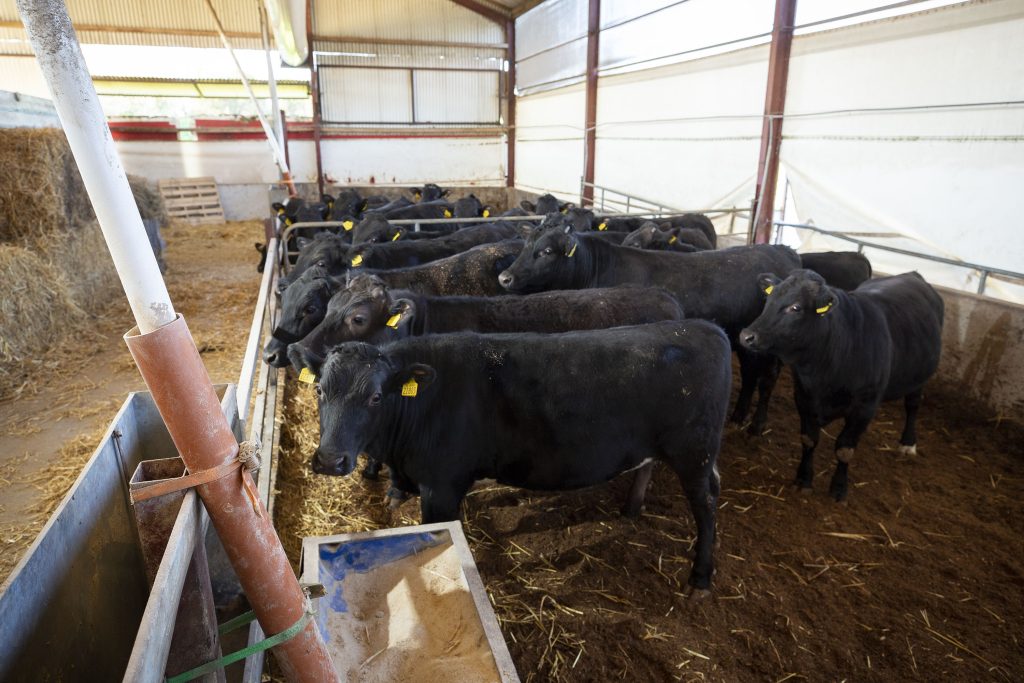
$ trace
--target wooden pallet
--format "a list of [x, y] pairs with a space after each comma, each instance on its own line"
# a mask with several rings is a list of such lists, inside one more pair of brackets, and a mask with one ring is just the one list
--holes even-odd
[[160, 180], [158, 184], [168, 215], [175, 220], [185, 220], [193, 224], [223, 223], [225, 220], [215, 180], [212, 176], [201, 178], [181, 178]]

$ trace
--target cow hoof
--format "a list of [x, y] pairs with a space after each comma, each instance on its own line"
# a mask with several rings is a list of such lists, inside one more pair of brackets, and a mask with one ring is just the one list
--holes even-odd
[[847, 496], [847, 487], [830, 487], [829, 494], [837, 504], [845, 504]]
[[916, 448], [916, 444], [906, 445], [900, 444], [897, 450], [899, 454], [904, 455], [911, 456], [916, 455], [917, 451]]
[[689, 602], [694, 603], [704, 602], [710, 598], [712, 594], [710, 589], [704, 588], [697, 588], [692, 586], [688, 586], [685, 593], [686, 598]]

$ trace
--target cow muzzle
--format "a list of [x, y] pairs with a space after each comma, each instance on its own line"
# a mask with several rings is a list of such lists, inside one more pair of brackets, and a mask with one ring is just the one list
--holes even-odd
[[503, 288], [507, 289], [511, 289], [514, 283], [515, 278], [512, 273], [506, 270], [499, 274], [498, 279], [499, 283]]
[[758, 351], [763, 350], [759, 347], [761, 341], [756, 331], [749, 328], [744, 328], [739, 335], [739, 340], [742, 346], [747, 349], [753, 351]]
[[313, 457], [312, 462], [313, 473], [331, 476], [345, 476], [349, 474], [354, 470], [356, 459], [352, 454], [347, 453], [343, 453], [339, 456], [326, 455], [318, 448]]

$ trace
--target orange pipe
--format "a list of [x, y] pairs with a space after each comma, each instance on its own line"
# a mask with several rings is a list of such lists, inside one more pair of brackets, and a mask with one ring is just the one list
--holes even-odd
[[[138, 334], [137, 327], [125, 335], [125, 340], [143, 376], [176, 447], [190, 472], [215, 468], [236, 458], [238, 444], [221, 410], [220, 403], [184, 319], [179, 314], [174, 321], [147, 334]], [[237, 473], [196, 487], [265, 634], [272, 635], [290, 628], [304, 613], [305, 598], [262, 501], [256, 501], [257, 509], [244, 490]], [[289, 681], [339, 681], [315, 622], [311, 620], [297, 636], [274, 648], [275, 655]], [[243, 467], [241, 476], [251, 476]]]

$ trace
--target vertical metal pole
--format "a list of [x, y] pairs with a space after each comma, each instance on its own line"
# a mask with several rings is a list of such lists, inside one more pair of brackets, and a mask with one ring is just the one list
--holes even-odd
[[311, 78], [310, 83], [313, 114], [313, 132], [317, 173], [318, 196], [322, 196], [324, 192], [324, 178], [322, 161], [321, 138], [321, 122], [322, 118], [320, 90], [312, 31], [313, 13], [313, 0], [307, 0], [306, 22], [307, 40], [309, 47], [309, 65]]
[[508, 68], [506, 72], [506, 119], [507, 157], [506, 186], [510, 188], [515, 188], [516, 127], [516, 97], [515, 93], [516, 75], [516, 52], [515, 48], [516, 34], [515, 19], [509, 19], [506, 23], [506, 35]]
[[290, 156], [288, 144], [288, 140], [287, 121], [285, 112], [282, 108], [279, 112], [281, 125], [281, 144], [283, 148], [286, 161], [290, 166]]
[[[177, 449], [191, 473], [220, 467], [234, 460], [239, 449], [184, 319], [175, 315], [95, 91], [63, 0], [17, 0], [17, 6], [73, 154], [139, 326], [125, 338]], [[306, 600], [262, 501], [250, 502], [242, 485], [253, 483], [247, 470], [196, 487], [264, 630], [271, 634], [285, 631], [305, 615]], [[293, 681], [336, 681], [337, 677], [316, 624], [309, 621], [297, 636], [274, 648], [286, 676]]]
[[755, 193], [753, 239], [754, 243], [766, 243], [770, 240], [778, 173], [779, 154], [781, 149], [783, 118], [794, 22], [797, 0], [776, 0], [775, 14], [769, 60], [763, 127], [757, 173], [757, 185]]
[[585, 205], [589, 201], [592, 206], [594, 197], [593, 186], [595, 174], [596, 124], [600, 21], [600, 0], [589, 0], [587, 44], [585, 121], [584, 128], [584, 183], [582, 196], [580, 205]]

